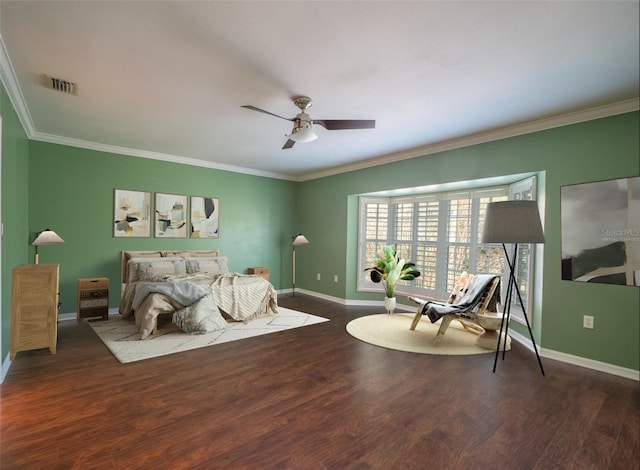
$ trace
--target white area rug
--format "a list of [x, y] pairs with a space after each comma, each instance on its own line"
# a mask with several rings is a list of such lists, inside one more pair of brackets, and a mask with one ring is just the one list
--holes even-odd
[[118, 316], [107, 321], [94, 321], [89, 323], [107, 347], [121, 363], [128, 363], [198, 348], [206, 347], [247, 338], [330, 321], [325, 318], [278, 306], [279, 313], [256, 319], [246, 323], [239, 322], [229, 323], [228, 329], [208, 333], [191, 335], [178, 331], [156, 336], [151, 336], [144, 340], [140, 340], [140, 334], [132, 319], [124, 319]]
[[[378, 314], [358, 318], [348, 323], [346, 329], [349, 334], [365, 342], [378, 346], [402, 351], [426, 354], [443, 355], [465, 355], [495, 352], [495, 349], [486, 349], [475, 345], [478, 335], [464, 330], [460, 322], [453, 320], [438, 346], [433, 346], [433, 341], [440, 326], [440, 320], [434, 324], [424, 315], [414, 331], [409, 330], [414, 314]], [[507, 351], [510, 347], [510, 337], [507, 341]]]

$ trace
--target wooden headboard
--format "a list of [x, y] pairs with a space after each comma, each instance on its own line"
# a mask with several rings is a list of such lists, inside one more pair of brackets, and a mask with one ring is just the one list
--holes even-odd
[[202, 257], [206, 256], [215, 257], [220, 256], [219, 250], [156, 250], [152, 251], [121, 251], [121, 284], [124, 284], [128, 278], [128, 274], [127, 270], [128, 266], [128, 261], [132, 258], [148, 258], [151, 260], [155, 258], [160, 259], [164, 257], [183, 257], [187, 258], [192, 257]]

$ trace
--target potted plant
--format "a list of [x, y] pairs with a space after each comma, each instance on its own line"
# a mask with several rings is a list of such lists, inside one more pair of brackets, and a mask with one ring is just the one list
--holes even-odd
[[409, 262], [399, 256], [395, 245], [388, 245], [381, 248], [373, 262], [373, 266], [364, 270], [370, 272], [370, 277], [373, 283], [378, 283], [382, 282], [385, 290], [385, 307], [388, 313], [392, 313], [395, 309], [395, 288], [397, 283], [401, 280], [412, 280], [420, 276], [420, 272], [415, 269], [415, 263]]

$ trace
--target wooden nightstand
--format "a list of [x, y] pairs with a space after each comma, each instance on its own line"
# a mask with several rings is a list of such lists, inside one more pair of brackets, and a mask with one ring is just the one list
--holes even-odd
[[77, 284], [77, 320], [79, 324], [83, 318], [88, 318], [101, 316], [103, 321], [108, 319], [109, 296], [109, 278], [92, 278], [78, 279]]
[[248, 268], [248, 274], [253, 275], [257, 275], [262, 277], [266, 280], [269, 281], [269, 268], [263, 267], [250, 267], [252, 268]]
[[10, 359], [14, 359], [17, 352], [48, 347], [52, 355], [56, 353], [59, 287], [59, 264], [30, 264], [17, 267], [13, 270], [12, 275]]

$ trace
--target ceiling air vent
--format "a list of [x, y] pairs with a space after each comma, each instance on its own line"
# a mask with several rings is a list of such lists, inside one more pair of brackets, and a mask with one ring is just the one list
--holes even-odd
[[57, 91], [62, 92], [68, 94], [75, 95], [77, 91], [77, 84], [63, 79], [47, 76], [45, 74], [45, 82], [47, 87]]

